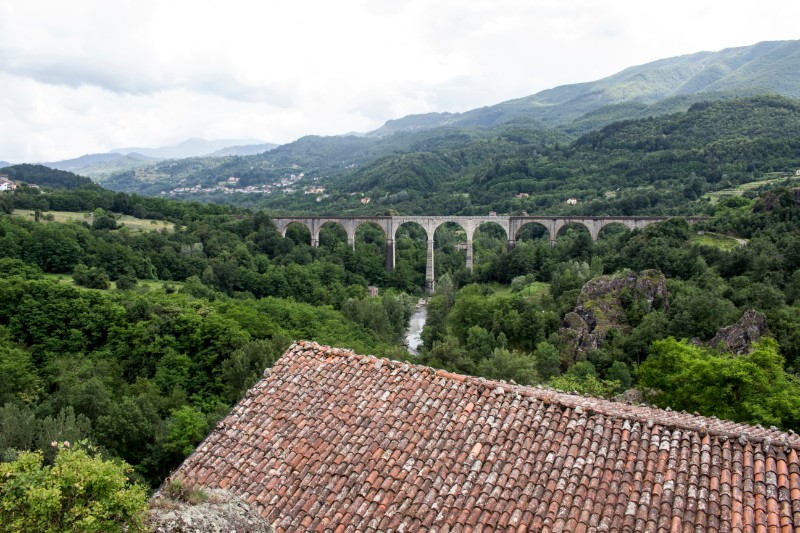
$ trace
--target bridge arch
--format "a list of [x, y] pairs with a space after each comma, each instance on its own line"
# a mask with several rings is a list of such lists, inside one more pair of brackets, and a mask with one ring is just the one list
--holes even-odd
[[368, 243], [379, 242], [373, 234], [375, 229], [379, 230], [383, 238], [380, 242], [383, 245], [390, 238], [386, 227], [374, 221], [364, 220], [356, 223], [353, 236], [354, 240], [358, 240], [359, 235], [363, 235], [362, 240]]
[[351, 242], [345, 226], [337, 221], [329, 220], [325, 220], [320, 223], [316, 230], [317, 234], [316, 238], [318, 245], [330, 245], [334, 244], [333, 242], [323, 242], [322, 235], [325, 235], [329, 241], [332, 237], [335, 242]]
[[311, 229], [310, 225], [305, 220], [293, 219], [282, 219], [278, 220], [274, 220], [275, 225], [281, 236], [285, 238], [287, 231], [288, 227], [292, 224], [298, 224], [306, 227], [306, 228], [311, 234]]
[[407, 226], [406, 230], [410, 230], [410, 228], [416, 226], [425, 236], [428, 240], [429, 236], [428, 228], [426, 228], [426, 225], [419, 221], [413, 220], [406, 220], [399, 223], [394, 227], [393, 237], [396, 241], [398, 237], [398, 233], [403, 226]]
[[562, 223], [557, 225], [557, 228], [554, 234], [556, 241], [559, 236], [563, 236], [566, 232], [571, 230], [574, 231], [585, 232], [590, 236], [592, 240], [595, 240], [596, 234], [591, 226], [579, 220], [567, 220]]
[[355, 260], [351, 268], [361, 275], [372, 285], [383, 285], [388, 281], [389, 273], [393, 270], [388, 263], [390, 249], [385, 230], [380, 224], [374, 221], [358, 221], [354, 228], [353, 243], [352, 247]]
[[502, 224], [495, 220], [480, 220], [475, 225], [472, 238], [467, 244], [467, 270], [472, 272], [474, 259], [489, 254], [495, 255], [501, 254], [505, 251], [510, 251], [514, 246], [514, 239], [509, 232], [510, 230], [507, 224]]
[[[424, 237], [425, 242], [424, 246], [429, 250], [428, 258], [432, 258], [432, 248], [433, 238], [424, 224], [418, 220], [413, 219], [409, 220], [400, 220], [392, 227], [391, 232], [392, 239], [387, 242], [387, 259], [386, 257], [387, 270], [393, 270], [398, 267], [407, 268], [397, 262], [396, 253], [397, 247], [404, 247], [409, 245], [403, 240], [406, 238], [416, 244], [411, 245], [417, 248]], [[433, 293], [433, 286], [429, 284], [428, 275], [430, 269], [431, 280], [433, 275], [432, 264], [429, 270], [426, 262], [426, 271], [424, 280], [426, 290]]]
[[549, 240], [553, 240], [549, 229], [543, 222], [531, 220], [522, 222], [516, 229], [513, 238], [515, 241], [522, 240], [528, 240], [529, 237], [536, 238], [545, 238]]
[[624, 232], [629, 232], [633, 229], [628, 225], [621, 221], [608, 221], [600, 226], [595, 240], [601, 240], [610, 235], [615, 235]]
[[[588, 261], [595, 242], [595, 235], [592, 230], [592, 226], [586, 224], [582, 221], [578, 220], [571, 220], [561, 224], [555, 238], [551, 243], [558, 252], [558, 254], [577, 260]], [[567, 234], [571, 234], [568, 239]]]
[[499, 228], [502, 233], [503, 239], [507, 241], [512, 238], [509, 232], [509, 227], [500, 223], [500, 222], [492, 220], [480, 220], [474, 226], [472, 240], [475, 240], [475, 233], [479, 231], [490, 234], [493, 233], [498, 233], [495, 228]]
[[319, 237], [320, 229], [324, 226], [331, 223], [339, 225], [344, 229], [348, 237], [348, 243], [351, 243], [350, 238], [349, 226], [352, 226], [352, 220], [329, 217], [331, 218], [318, 218], [312, 219], [311, 227], [312, 229], [312, 246], [316, 248], [319, 244]]
[[440, 272], [444, 269], [455, 272], [461, 268], [462, 262], [466, 258], [466, 263], [469, 267], [471, 260], [471, 243], [469, 233], [465, 225], [453, 220], [441, 221], [435, 224], [435, 229], [432, 234], [434, 253], [438, 243], [438, 249], [451, 248], [455, 249], [455, 253], [451, 254], [447, 257], [449, 261], [445, 263], [441, 262], [441, 255], [438, 263], [434, 262], [434, 275], [437, 268]]
[[385, 239], [389, 240], [394, 237], [390, 236], [390, 231], [388, 225], [384, 223], [381, 223], [375, 220], [361, 219], [360, 220], [356, 220], [353, 229], [353, 239], [355, 239], [356, 234], [361, 226], [369, 225], [370, 226], [374, 226], [379, 228], [383, 231]]
[[281, 230], [282, 237], [287, 238], [291, 238], [290, 232], [290, 228], [297, 228], [293, 231], [304, 233], [308, 235], [306, 242], [313, 247], [315, 242], [311, 227], [302, 221], [298, 220], [290, 221], [285, 224]]

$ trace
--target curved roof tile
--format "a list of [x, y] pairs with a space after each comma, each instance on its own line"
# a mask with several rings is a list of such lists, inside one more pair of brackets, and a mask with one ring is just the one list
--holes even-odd
[[479, 526], [498, 531], [680, 530], [727, 531], [745, 528], [793, 531], [800, 526], [800, 437], [795, 434], [712, 418], [464, 376], [407, 363], [390, 361], [308, 342], [296, 342], [273, 366], [173, 475], [202, 486], [226, 488], [250, 501], [281, 531], [466, 531]]

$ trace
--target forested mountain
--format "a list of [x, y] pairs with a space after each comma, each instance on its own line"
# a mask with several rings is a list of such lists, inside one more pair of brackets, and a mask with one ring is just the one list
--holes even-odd
[[[799, 162], [800, 105], [799, 101], [776, 97], [755, 97], [747, 99], [693, 105], [687, 112], [640, 120], [619, 122], [581, 137], [565, 147], [547, 146], [533, 136], [523, 137], [524, 131], [505, 130], [488, 146], [484, 143], [461, 144], [461, 153], [474, 153], [472, 170], [466, 174], [470, 178], [471, 196], [487, 193], [496, 198], [508, 197], [521, 192], [532, 194], [560, 188], [561, 195], [573, 193], [588, 199], [592, 191], [599, 198], [604, 190], [666, 182], [677, 179], [681, 185], [692, 171], [712, 184], [719, 182], [724, 174], [734, 181], [748, 181], [748, 173], [787, 170]], [[384, 162], [376, 162], [340, 179], [346, 188], [379, 194], [398, 192], [398, 186], [393, 181], [397, 173], [385, 172], [385, 180], [376, 179], [373, 167], [381, 167]], [[425, 187], [408, 187], [403, 183], [403, 187], [426, 193]], [[440, 176], [457, 176], [456, 172], [439, 172]], [[441, 157], [442, 149], [432, 153]], [[449, 180], [438, 179], [439, 186]], [[407, 153], [393, 157], [407, 158]]]
[[[707, 194], [733, 188], [765, 178], [793, 174], [800, 165], [800, 105], [798, 101], [773, 95], [726, 101], [698, 103], [685, 112], [615, 123], [570, 142], [561, 142], [554, 130], [535, 129], [515, 124], [480, 130], [481, 134], [467, 135], [463, 130], [443, 128], [426, 131], [427, 142], [414, 151], [394, 152], [323, 181], [330, 196], [324, 199], [301, 193], [218, 199], [222, 201], [238, 201], [283, 212], [290, 210], [333, 214], [365, 211], [359, 200], [364, 196], [372, 199], [366, 210], [373, 212], [472, 214], [493, 210], [505, 213], [558, 213], [591, 215], [686, 214], [702, 212], [707, 206]], [[565, 204], [568, 198], [576, 198], [577, 205]]]
[[224, 139], [208, 140], [200, 138], [191, 138], [173, 146], [166, 146], [155, 148], [138, 147], [120, 148], [111, 151], [125, 155], [134, 153], [153, 158], [164, 159], [173, 159], [182, 158], [199, 157], [212, 154], [217, 151], [232, 147], [238, 147], [248, 145], [264, 145], [263, 141], [252, 139]]
[[44, 164], [51, 168], [72, 172], [92, 178], [99, 182], [112, 173], [150, 165], [158, 159], [135, 153], [125, 155], [117, 153], [106, 153], [102, 154], [89, 154], [77, 158]]
[[30, 184], [58, 189], [74, 189], [93, 184], [91, 179], [66, 171], [53, 169], [42, 165], [20, 164], [9, 166], [4, 168], [0, 168], [0, 173], [7, 175], [12, 180]]
[[[228, 202], [287, 211], [344, 212], [361, 209], [361, 197], [382, 198], [381, 208], [416, 213], [420, 201], [465, 213], [471, 210], [537, 211], [553, 209], [581, 187], [580, 178], [591, 181], [594, 190], [583, 198], [599, 198], [600, 188], [615, 192], [620, 181], [624, 190], [632, 177], [637, 187], [660, 180], [653, 175], [666, 169], [669, 176], [676, 175], [668, 161], [686, 156], [686, 150], [702, 150], [702, 142], [748, 136], [752, 125], [759, 137], [774, 135], [758, 125], [759, 120], [770, 120], [770, 112], [738, 113], [736, 107], [764, 109], [770, 99], [800, 97], [800, 80], [794, 67], [800, 51], [800, 41], [780, 41], [666, 59], [634, 67], [598, 81], [554, 88], [531, 96], [459, 114], [433, 113], [394, 120], [366, 136], [304, 137], [270, 151], [249, 156], [171, 160], [114, 174], [103, 183], [111, 189], [148, 194], [170, 193], [204, 201]], [[606, 126], [624, 130], [636, 121], [669, 129], [660, 134], [684, 141], [680, 150], [668, 147], [649, 130], [647, 141], [619, 150], [593, 143], [591, 156], [581, 151], [586, 139], [575, 142], [580, 135], [603, 136]], [[742, 157], [732, 163], [705, 158], [700, 172], [694, 168], [681, 177], [687, 180], [691, 171], [712, 184], [721, 181], [712, 175], [732, 174], [719, 169], [728, 166], [741, 167]], [[551, 191], [553, 197], [523, 202], [509, 201], [507, 193], [498, 198], [491, 186], [499, 172], [510, 184], [501, 191], [515, 195]], [[713, 119], [720, 119], [720, 128], [676, 118], [711, 104]], [[745, 181], [775, 169], [755, 157]], [[619, 169], [611, 162], [623, 155], [645, 165]], [[326, 186], [326, 197], [303, 196], [302, 191], [311, 187]], [[591, 213], [615, 212], [613, 208], [591, 206]], [[533, 183], [546, 173], [551, 183]], [[654, 208], [653, 201], [632, 203]], [[695, 128], [703, 128], [706, 133], [698, 136]], [[770, 94], [760, 99], [747, 96]]]
[[[430, 212], [472, 214], [493, 210], [506, 213], [569, 213], [593, 215], [688, 214], [705, 210], [705, 202], [686, 203], [708, 193], [756, 181], [771, 173], [791, 173], [800, 166], [800, 150], [797, 143], [800, 108], [797, 100], [772, 95], [697, 103], [678, 113], [617, 122], [578, 137], [522, 119], [501, 126], [464, 128], [444, 127], [377, 138], [350, 137], [307, 137], [255, 156], [212, 159], [191, 159], [162, 162], [145, 172], [141, 169], [118, 174], [103, 183], [112, 188], [154, 194], [165, 191], [190, 198], [289, 212], [340, 214], [360, 212], [412, 214]], [[325, 187], [324, 194], [304, 194], [311, 187]], [[577, 205], [567, 206], [566, 199], [575, 197]], [[366, 207], [359, 201], [366, 196], [372, 201]], [[236, 177], [235, 186], [227, 183], [229, 177]]]
[[[114, 152], [98, 154], [88, 154], [77, 158], [44, 164], [48, 167], [77, 173], [101, 182], [111, 174], [152, 166], [155, 162], [168, 158], [176, 159], [207, 156], [216, 157], [255, 155], [276, 148], [276, 144], [266, 143], [235, 145], [229, 144], [243, 141], [232, 140], [208, 141], [201, 139], [193, 139], [172, 147], [166, 147], [151, 149], [139, 149], [135, 148], [123, 149], [119, 152]], [[141, 150], [150, 155], [144, 155], [135, 150]]]
[[[60, 170], [73, 172], [92, 167], [94, 165], [100, 165], [112, 163], [127, 156], [117, 153], [102, 153], [98, 154], [88, 154], [72, 159], [55, 162], [47, 163], [46, 166]], [[131, 157], [138, 161], [153, 161], [155, 158], [148, 158], [139, 154], [132, 153]], [[84, 175], [89, 175], [84, 172]]]
[[[316, 179], [323, 183], [331, 176], [339, 175], [390, 153], [453, 148], [472, 138], [490, 138], [496, 133], [490, 130], [450, 131], [445, 129], [418, 133], [402, 133], [385, 139], [370, 139], [354, 135], [325, 137], [307, 136], [269, 151], [252, 156], [212, 158], [197, 158], [159, 162], [150, 168], [114, 174], [103, 185], [115, 190], [153, 194], [179, 187], [190, 187], [196, 185], [208, 188], [233, 177], [238, 178], [238, 187], [273, 185], [293, 175], [305, 174], [307, 184]], [[548, 142], [566, 142], [571, 138], [563, 133], [524, 122], [525, 126], [533, 129], [532, 135], [546, 138]]]
[[540, 121], [547, 125], [564, 127], [568, 131], [586, 131], [587, 126], [598, 127], [614, 121], [683, 110], [695, 102], [759, 94], [773, 93], [795, 98], [800, 97], [800, 82], [796, 67], [800, 59], [800, 41], [763, 42], [750, 46], [725, 49], [719, 52], [703, 52], [660, 60], [627, 69], [598, 81], [561, 86], [526, 97], [462, 113], [434, 113], [410, 116], [390, 121], [369, 135], [381, 136], [399, 131], [424, 129], [442, 126], [486, 126], [504, 123], [522, 116]]
[[254, 155], [274, 149], [279, 145], [271, 143], [262, 143], [258, 144], [253, 144], [230, 146], [219, 149], [208, 155], [220, 157], [227, 156], [241, 156]]

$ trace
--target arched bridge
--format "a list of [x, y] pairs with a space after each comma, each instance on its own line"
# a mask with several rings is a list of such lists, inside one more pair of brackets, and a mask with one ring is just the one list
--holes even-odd
[[[475, 230], [484, 223], [493, 223], [502, 227], [507, 235], [509, 250], [513, 249], [520, 229], [529, 224], [537, 224], [544, 227], [549, 235], [551, 247], [555, 245], [556, 238], [563, 227], [569, 224], [580, 224], [587, 228], [593, 240], [596, 240], [604, 227], [611, 224], [621, 224], [630, 229], [643, 228], [651, 224], [667, 220], [669, 217], [559, 217], [491, 215], [487, 216], [389, 216], [367, 217], [291, 217], [271, 218], [281, 234], [285, 236], [287, 227], [292, 223], [299, 223], [307, 227], [311, 235], [311, 247], [317, 247], [319, 242], [319, 233], [322, 226], [328, 223], [341, 224], [347, 235], [348, 244], [354, 246], [356, 232], [359, 226], [366, 223], [374, 224], [382, 228], [386, 236], [387, 246], [386, 267], [389, 271], [395, 268], [395, 242], [397, 230], [404, 224], [413, 223], [423, 227], [427, 237], [426, 290], [430, 292], [434, 291], [434, 242], [433, 237], [437, 228], [446, 223], [454, 223], [462, 227], [466, 234], [466, 266], [471, 272], [473, 264], [473, 254], [472, 243]], [[695, 223], [704, 217], [688, 217], [686, 222]]]

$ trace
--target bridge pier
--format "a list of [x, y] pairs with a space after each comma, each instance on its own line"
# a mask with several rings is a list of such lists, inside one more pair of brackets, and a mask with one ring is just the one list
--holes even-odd
[[512, 238], [509, 237], [507, 243], [507, 252], [510, 252], [514, 250], [516, 245], [516, 240]]
[[387, 239], [386, 244], [386, 250], [385, 267], [387, 271], [391, 272], [395, 269], [396, 265], [395, 260], [395, 241], [392, 239]]
[[427, 245], [426, 265], [425, 288], [426, 293], [432, 294], [435, 290], [434, 269], [434, 240], [432, 234], [428, 236]]
[[312, 248], [318, 248], [319, 246], [319, 239], [317, 238], [312, 237], [310, 243]]
[[473, 244], [471, 239], [468, 239], [466, 243], [466, 267], [467, 271], [471, 273], [473, 270]]

